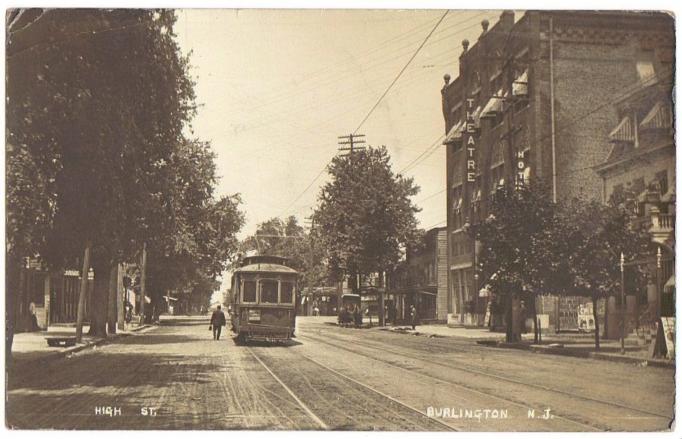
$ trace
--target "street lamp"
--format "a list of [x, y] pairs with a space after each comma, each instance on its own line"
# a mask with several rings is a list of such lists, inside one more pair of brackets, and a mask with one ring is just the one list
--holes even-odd
[[624, 272], [625, 264], [625, 260], [623, 252], [621, 252], [620, 259], [621, 283], [621, 309], [622, 313], [621, 326], [621, 354], [624, 355], [625, 353], [625, 343], [624, 345], [625, 337], [626, 310], [625, 295], [625, 289], [624, 285], [625, 281]]

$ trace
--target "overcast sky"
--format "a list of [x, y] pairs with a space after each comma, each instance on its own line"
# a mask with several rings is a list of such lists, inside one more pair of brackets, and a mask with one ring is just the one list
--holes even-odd
[[[443, 10], [180, 10], [176, 31], [183, 52], [191, 53], [192, 74], [196, 80], [197, 101], [201, 106], [193, 125], [197, 138], [211, 141], [218, 156], [219, 194], [241, 193], [247, 222], [241, 236], [255, 232], [257, 224], [272, 217], [294, 215], [302, 222], [310, 215], [321, 185], [328, 179], [324, 167], [337, 152], [337, 137], [353, 132], [443, 14]], [[433, 144], [444, 132], [440, 93], [445, 72], [456, 78], [462, 38], [475, 42], [481, 31], [481, 20], [488, 19], [492, 27], [501, 11], [451, 11], [386, 97], [359, 130], [369, 145], [387, 145], [392, 158], [393, 169], [414, 177], [422, 192], [413, 199], [424, 210], [418, 215], [422, 228], [445, 224], [445, 154], [442, 146], [413, 166], [405, 168]]]

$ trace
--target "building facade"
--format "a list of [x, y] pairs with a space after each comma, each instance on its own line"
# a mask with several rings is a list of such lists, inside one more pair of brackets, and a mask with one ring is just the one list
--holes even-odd
[[[448, 312], [454, 322], [483, 325], [489, 299], [481, 292], [482, 280], [476, 278], [476, 244], [467, 233], [468, 226], [488, 216], [489, 201], [499, 187], [535, 179], [547, 184], [550, 197], [557, 200], [578, 196], [603, 200], [603, 179], [595, 170], [609, 155], [608, 135], [620, 121], [611, 108], [620, 97], [636, 88], [652, 74], [672, 70], [674, 59], [674, 20], [666, 14], [645, 13], [549, 11], [528, 11], [516, 21], [513, 12], [505, 11], [491, 29], [487, 21], [482, 22], [482, 32], [476, 42], [463, 41], [457, 77], [453, 80], [447, 74], [442, 92], [442, 106], [445, 123], [447, 155]], [[560, 311], [561, 307], [552, 298], [539, 301], [538, 313], [547, 315], [550, 326], [578, 323], [577, 311]]]
[[444, 226], [428, 230], [418, 248], [408, 248], [403, 269], [400, 273], [395, 273], [395, 282], [390, 289], [395, 310], [391, 314], [395, 313], [398, 321], [404, 321], [408, 320], [410, 306], [415, 305], [420, 321], [447, 321], [448, 308], [447, 275], [447, 230]]
[[[618, 122], [610, 132], [608, 142], [609, 153], [605, 161], [595, 169], [603, 180], [603, 202], [623, 205], [634, 212], [638, 223], [649, 231], [652, 240], [657, 246], [656, 259], [644, 258], [641, 262], [649, 276], [647, 290], [635, 291], [626, 288], [627, 297], [625, 310], [630, 331], [642, 327], [651, 326], [658, 317], [671, 317], [675, 315], [674, 302], [675, 182], [675, 152], [672, 95], [673, 71], [659, 71], [649, 68], [647, 78], [639, 86], [627, 91], [614, 104], [612, 111], [618, 116]], [[620, 319], [625, 309], [611, 296], [606, 310], [612, 318], [607, 319], [606, 336], [618, 336]], [[636, 256], [630, 259], [643, 259]]]

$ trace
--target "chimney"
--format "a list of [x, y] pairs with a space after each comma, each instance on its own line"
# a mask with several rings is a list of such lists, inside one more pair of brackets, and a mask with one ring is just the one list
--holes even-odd
[[488, 30], [489, 25], [489, 21], [487, 19], [483, 19], [485, 20], [482, 20], [481, 24], [483, 32], [481, 33], [485, 34]]
[[463, 48], [463, 53], [467, 51], [469, 46], [469, 41], [467, 39], [463, 39], [461, 43]]
[[450, 76], [450, 75], [446, 73], [443, 78], [444, 80], [444, 88], [448, 86], [450, 82], [451, 77]]

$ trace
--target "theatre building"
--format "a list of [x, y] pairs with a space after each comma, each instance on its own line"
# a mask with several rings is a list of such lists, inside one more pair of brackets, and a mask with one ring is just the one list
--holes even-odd
[[[557, 200], [578, 196], [604, 200], [604, 178], [596, 170], [611, 155], [610, 135], [623, 119], [613, 108], [620, 98], [640, 86], [651, 77], [672, 69], [674, 53], [674, 21], [669, 15], [658, 13], [549, 11], [530, 11], [516, 18], [513, 12], [505, 11], [493, 26], [484, 20], [478, 41], [463, 41], [454, 79], [447, 75], [442, 90], [442, 107], [445, 123], [447, 157], [448, 313], [450, 322], [474, 325], [483, 325], [489, 298], [482, 287], [486, 281], [475, 276], [476, 246], [467, 233], [467, 227], [488, 216], [489, 201], [499, 187], [533, 179], [541, 180], [550, 187], [550, 196]], [[581, 299], [542, 298], [537, 305], [543, 324], [556, 329], [578, 329]]]

